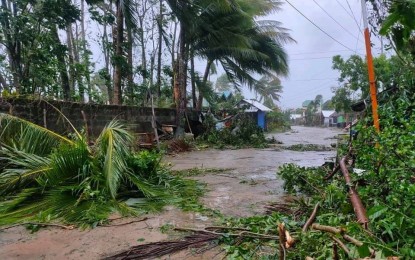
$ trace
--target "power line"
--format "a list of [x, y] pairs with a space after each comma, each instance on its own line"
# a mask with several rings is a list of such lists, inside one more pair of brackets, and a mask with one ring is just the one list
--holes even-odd
[[[330, 51], [314, 52], [298, 53], [294, 53], [288, 55], [300, 55], [317, 54], [333, 53], [344, 52], [349, 52], [352, 50], [332, 50], [334, 51]], [[352, 52], [356, 52], [362, 50], [366, 50], [364, 49], [356, 49], [356, 51], [352, 51]]]
[[[314, 0], [312, 1], [324, 12], [335, 22], [345, 31], [350, 35], [359, 41], [359, 38], [358, 38], [352, 33], [347, 29], [332, 16], [319, 4]], [[360, 30], [358, 31], [360, 32]], [[360, 35], [360, 33], [358, 34]]]
[[336, 39], [326, 32], [320, 27], [307, 17], [299, 10], [292, 4], [287, 0], [285, 1], [291, 6], [306, 19], [322, 32], [334, 41], [341, 45], [347, 49], [354, 52], [354, 50], [353, 50], [342, 43]]
[[353, 16], [353, 18], [355, 22], [359, 29], [360, 32], [361, 30], [359, 23], [358, 23], [354, 13], [348, 0], [346, 0], [348, 6]]
[[[324, 80], [328, 80], [339, 79], [337, 78], [316, 78], [314, 79], [305, 79], [291, 80], [287, 80], [288, 82], [301, 81], [317, 81]], [[283, 83], [285, 80], [282, 80]]]
[[[334, 57], [332, 56], [327, 56], [325, 57], [317, 57], [305, 58], [301, 58], [289, 59], [289, 61], [293, 61], [306, 60], [313, 60], [326, 59], [330, 59]], [[357, 54], [357, 53], [354, 55], [363, 56], [365, 55], [362, 54]]]
[[354, 18], [352, 14], [350, 14], [348, 10], [337, 0], [336, 1], [348, 15], [353, 19]]

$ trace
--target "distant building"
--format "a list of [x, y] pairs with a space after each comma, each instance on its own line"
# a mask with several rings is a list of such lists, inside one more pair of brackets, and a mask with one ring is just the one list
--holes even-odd
[[335, 110], [322, 110], [321, 112], [322, 118], [322, 122], [325, 127], [329, 127], [336, 126], [337, 124], [337, 114]]
[[307, 108], [310, 104], [311, 102], [312, 104], [313, 100], [305, 100], [302, 104], [302, 108], [304, 109], [308, 109]]
[[242, 99], [237, 105], [240, 108], [244, 108], [245, 110], [244, 111], [248, 113], [252, 113], [254, 117], [256, 120], [258, 126], [265, 130], [266, 130], [266, 113], [271, 111], [273, 110], [265, 106], [259, 102], [255, 100]]

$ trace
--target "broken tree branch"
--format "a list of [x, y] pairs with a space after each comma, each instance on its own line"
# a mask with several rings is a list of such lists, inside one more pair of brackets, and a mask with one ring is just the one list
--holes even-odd
[[0, 231], [2, 231], [15, 227], [25, 225], [30, 225], [47, 226], [57, 227], [68, 230], [73, 230], [75, 227], [72, 225], [68, 226], [59, 224], [47, 223], [41, 223], [29, 222], [25, 222], [27, 223], [22, 223], [16, 224], [2, 228], [1, 227]]
[[346, 245], [341, 241], [337, 238], [332, 235], [329, 235], [332, 240], [336, 242], [339, 247], [343, 249], [343, 250], [346, 254], [348, 257], [350, 254], [350, 252]]
[[369, 221], [366, 215], [366, 211], [360, 198], [357, 191], [355, 189], [352, 185], [352, 183], [350, 175], [346, 165], [347, 157], [348, 156], [344, 156], [340, 162], [340, 167], [346, 182], [346, 184], [349, 188], [349, 195], [358, 223], [362, 224], [362, 226], [366, 229], [368, 229], [368, 223]]
[[333, 170], [333, 171], [329, 173], [329, 174], [324, 177], [324, 180], [328, 180], [332, 178], [340, 169], [340, 165], [337, 165]]
[[315, 206], [309, 218], [303, 227], [302, 232], [306, 232], [309, 227], [314, 221], [316, 217], [316, 216], [320, 203], [318, 202]]
[[277, 236], [267, 235], [251, 232], [247, 231], [243, 231], [239, 233], [224, 233], [206, 230], [207, 229], [197, 229], [189, 228], [177, 227], [173, 230], [184, 231], [196, 232], [212, 234], [213, 235], [224, 236], [245, 237], [254, 238], [271, 239], [275, 240], [280, 238]]
[[280, 223], [278, 224], [279, 240], [279, 258], [280, 260], [284, 260], [285, 258], [286, 253], [285, 250], [285, 246], [284, 246], [286, 242], [285, 227], [284, 223]]
[[328, 226], [322, 225], [315, 223], [313, 225], [312, 223], [312, 228], [316, 230], [328, 232], [334, 234], [341, 234], [342, 232], [342, 230], [335, 227]]

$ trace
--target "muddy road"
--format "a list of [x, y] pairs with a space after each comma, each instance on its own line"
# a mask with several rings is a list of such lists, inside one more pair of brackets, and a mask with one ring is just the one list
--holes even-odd
[[[222, 171], [191, 177], [207, 184], [207, 192], [201, 200], [206, 207], [218, 210], [223, 214], [229, 216], [248, 216], [264, 213], [264, 206], [269, 202], [283, 201], [285, 195], [282, 189], [282, 181], [276, 174], [278, 167], [286, 163], [293, 163], [303, 166], [318, 166], [336, 155], [334, 150], [321, 152], [311, 151], [295, 151], [284, 149], [284, 147], [299, 144], [315, 144], [330, 147], [331, 143], [336, 143], [335, 136], [342, 132], [338, 129], [320, 128], [313, 128], [294, 126], [290, 132], [268, 135], [283, 143], [266, 149], [212, 150], [194, 151], [166, 157], [164, 163], [171, 163], [173, 170], [181, 170], [197, 168], [212, 169], [222, 169]], [[138, 244], [165, 240], [169, 237], [160, 231], [160, 227], [167, 224], [188, 227], [201, 227], [211, 224], [213, 220], [198, 213], [184, 212], [172, 207], [167, 207], [163, 212], [153, 215], [148, 215], [146, 220], [130, 223], [138, 219], [127, 218], [115, 220], [111, 223], [120, 226], [103, 227], [82, 231], [77, 229], [67, 230], [54, 227], [44, 228], [33, 234], [21, 226], [0, 231], [0, 259], [96, 259], [126, 250], [130, 247]], [[205, 255], [191, 256], [187, 251], [164, 259], [211, 259], [218, 253], [210, 251]]]
[[[207, 207], [218, 210], [225, 215], [234, 216], [248, 216], [263, 213], [266, 202], [284, 200], [283, 181], [275, 174], [280, 166], [287, 163], [292, 163], [302, 166], [320, 166], [326, 161], [331, 160], [335, 155], [335, 151], [330, 148], [332, 143], [336, 143], [336, 135], [341, 133], [338, 129], [326, 128], [315, 128], [294, 126], [291, 131], [285, 133], [269, 134], [268, 137], [273, 137], [281, 143], [265, 149], [216, 150], [194, 151], [167, 158], [166, 161], [171, 162], [174, 170], [180, 170], [196, 168], [217, 169], [230, 169], [218, 174], [213, 173], [202, 176], [193, 177], [207, 184], [208, 192], [202, 200]], [[313, 144], [326, 148], [330, 151], [293, 151], [284, 148], [291, 146]]]

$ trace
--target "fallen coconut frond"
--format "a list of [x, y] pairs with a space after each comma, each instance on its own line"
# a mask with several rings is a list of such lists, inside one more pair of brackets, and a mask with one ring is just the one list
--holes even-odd
[[212, 234], [208, 233], [199, 233], [187, 236], [182, 239], [174, 241], [168, 241], [151, 243], [135, 246], [125, 251], [112, 256], [105, 257], [104, 259], [108, 260], [131, 259], [149, 259], [161, 257], [170, 254], [178, 252], [190, 248], [201, 248], [208, 245], [219, 238], [219, 235]]
[[39, 223], [31, 222], [27, 222], [25, 223], [21, 223], [8, 226], [0, 229], [0, 231], [6, 230], [15, 227], [25, 225], [30, 225], [45, 226], [49, 226], [56, 227], [68, 230], [71, 230], [75, 228], [75, 226], [74, 225], [70, 225], [68, 226], [59, 224], [49, 223]]

